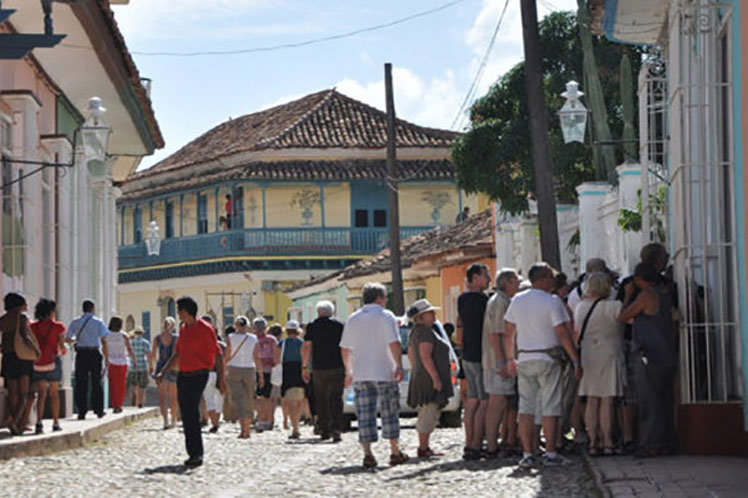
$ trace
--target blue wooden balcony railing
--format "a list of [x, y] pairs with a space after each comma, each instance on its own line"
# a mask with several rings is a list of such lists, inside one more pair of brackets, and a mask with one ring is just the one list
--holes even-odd
[[[342, 227], [316, 228], [288, 228], [242, 229], [217, 232], [162, 240], [159, 256], [148, 256], [144, 242], [119, 247], [119, 269], [135, 268], [154, 265], [235, 256], [243, 256], [364, 255], [374, 254], [388, 246], [389, 239], [388, 228], [362, 228]], [[432, 226], [401, 227], [401, 239], [425, 232], [433, 228]]]

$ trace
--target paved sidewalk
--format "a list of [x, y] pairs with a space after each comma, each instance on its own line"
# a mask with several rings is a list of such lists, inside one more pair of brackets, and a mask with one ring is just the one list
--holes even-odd
[[732, 497], [745, 496], [748, 492], [748, 458], [712, 456], [682, 456], [636, 459], [630, 456], [608, 457], [587, 458], [599, 487], [606, 496], [623, 497]]
[[61, 431], [55, 432], [51, 430], [52, 420], [43, 420], [45, 434], [37, 435], [28, 432], [21, 436], [11, 436], [9, 429], [0, 429], [0, 461], [18, 457], [42, 455], [80, 447], [99, 439], [111, 431], [119, 429], [132, 422], [157, 415], [159, 411], [157, 407], [138, 408], [128, 407], [122, 413], [114, 414], [109, 410], [104, 418], [99, 419], [94, 413], [89, 413], [85, 420], [78, 420], [76, 416], [60, 420]]

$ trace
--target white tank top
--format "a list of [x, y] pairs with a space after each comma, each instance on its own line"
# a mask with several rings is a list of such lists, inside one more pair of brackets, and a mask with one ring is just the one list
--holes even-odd
[[229, 366], [244, 368], [256, 368], [253, 353], [258, 341], [256, 335], [249, 333], [231, 333], [229, 337], [232, 359], [226, 364]]
[[128, 355], [125, 341], [126, 335], [123, 331], [115, 332], [110, 332], [106, 337], [109, 358], [109, 362], [114, 365], [128, 365]]

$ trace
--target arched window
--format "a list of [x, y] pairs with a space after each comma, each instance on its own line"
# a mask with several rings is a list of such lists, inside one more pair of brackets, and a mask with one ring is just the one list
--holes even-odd
[[125, 323], [125, 331], [128, 332], [132, 331], [135, 327], [135, 323], [134, 319], [132, 315], [128, 315], [126, 318]]

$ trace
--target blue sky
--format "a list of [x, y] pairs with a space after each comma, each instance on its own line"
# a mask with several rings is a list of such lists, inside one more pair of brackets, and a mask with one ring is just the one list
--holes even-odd
[[[315, 0], [130, 0], [129, 4], [112, 8], [142, 76], [153, 79], [152, 96], [154, 108], [166, 141], [165, 148], [144, 159], [141, 169], [154, 164], [212, 127], [228, 119], [251, 113], [333, 86], [346, 95], [384, 109], [383, 63], [394, 63], [395, 106], [398, 117], [426, 126], [449, 129], [473, 80], [505, 3], [501, 0], [464, 0], [442, 11], [381, 30], [304, 47], [238, 55], [183, 57], [151, 56], [137, 52], [162, 52], [217, 51], [270, 46], [323, 37], [389, 22], [446, 4], [450, 0], [359, 0], [337, 1]], [[481, 96], [498, 77], [523, 58], [519, 0], [511, 0], [476, 95]], [[576, 10], [576, 0], [538, 0], [540, 17], [553, 10]]]

